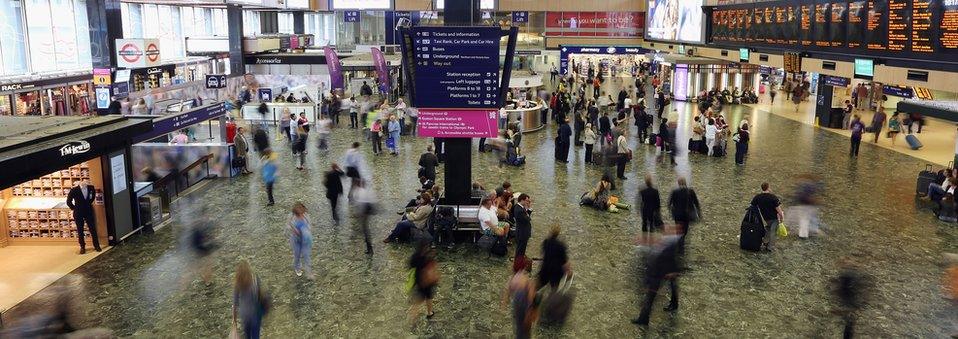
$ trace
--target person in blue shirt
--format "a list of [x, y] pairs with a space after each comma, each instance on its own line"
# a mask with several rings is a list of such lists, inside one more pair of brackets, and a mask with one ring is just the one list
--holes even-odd
[[387, 146], [392, 145], [389, 149], [391, 154], [394, 156], [398, 156], [399, 152], [399, 139], [401, 131], [401, 126], [396, 116], [397, 115], [390, 115], [387, 129], [391, 142], [387, 140]]
[[268, 149], [263, 151], [262, 159], [263, 163], [261, 169], [262, 178], [266, 187], [268, 202], [267, 206], [273, 206], [275, 203], [273, 195], [273, 188], [277, 175], [278, 168], [277, 165], [277, 155]]
[[850, 156], [857, 157], [859, 153], [859, 149], [862, 139], [862, 135], [865, 131], [865, 125], [862, 123], [859, 115], [855, 114], [852, 119], [852, 121], [849, 126], [849, 128], [851, 131], [851, 139]]

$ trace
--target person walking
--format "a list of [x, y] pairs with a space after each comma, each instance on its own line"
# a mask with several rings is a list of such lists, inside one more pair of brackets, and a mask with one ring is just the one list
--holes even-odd
[[850, 100], [845, 100], [845, 107], [843, 111], [842, 129], [849, 129], [850, 120], [855, 109], [854, 106]]
[[705, 128], [705, 132], [704, 136], [706, 141], [707, 151], [707, 155], [711, 157], [714, 153], [716, 135], [718, 131], [713, 118], [707, 118], [707, 122]]
[[293, 264], [294, 272], [297, 276], [301, 276], [305, 273], [308, 279], [314, 279], [311, 267], [311, 251], [313, 240], [310, 228], [310, 223], [307, 214], [307, 210], [303, 203], [295, 202], [291, 210], [293, 215], [289, 224], [290, 236], [290, 244], [292, 248], [293, 256]]
[[93, 204], [95, 200], [96, 192], [95, 188], [89, 181], [89, 179], [81, 179], [72, 187], [68, 193], [66, 203], [72, 214], [75, 224], [77, 237], [80, 249], [79, 254], [86, 254], [85, 246], [84, 225], [86, 223], [87, 233], [92, 239], [95, 252], [101, 252], [96, 226], [96, 222]]
[[832, 281], [833, 289], [833, 294], [837, 300], [838, 304], [836, 311], [842, 318], [844, 323], [843, 338], [848, 339], [855, 337], [855, 331], [858, 315], [866, 302], [866, 297], [870, 284], [864, 275], [857, 266], [849, 258], [842, 258], [839, 262], [839, 275]]
[[530, 196], [524, 193], [520, 193], [517, 199], [517, 203], [513, 207], [510, 216], [514, 218], [515, 222], [516, 238], [516, 248], [515, 257], [525, 256], [527, 246], [528, 242], [531, 237], [531, 215], [532, 211], [531, 208], [532, 200]]
[[661, 199], [659, 191], [653, 186], [651, 175], [647, 174], [645, 176], [645, 188], [639, 192], [639, 203], [642, 221], [642, 232], [651, 232], [661, 227], [663, 223], [661, 217]]
[[618, 129], [618, 134], [619, 134], [616, 140], [616, 145], [617, 151], [616, 158], [616, 170], [617, 178], [621, 180], [627, 180], [627, 178], [624, 174], [626, 165], [632, 156], [632, 151], [629, 147], [626, 135], [628, 130], [625, 125]]
[[892, 146], [895, 146], [897, 137], [897, 135], [902, 131], [901, 120], [898, 112], [895, 112], [888, 121], [888, 127], [889, 129], [887, 133], [888, 136], [891, 140]]
[[408, 267], [412, 273], [410, 276], [412, 284], [410, 284], [413, 303], [410, 307], [409, 312], [409, 321], [414, 321], [418, 318], [420, 313], [419, 306], [424, 303], [426, 307], [426, 318], [431, 319], [435, 314], [433, 307], [433, 300], [436, 288], [439, 282], [440, 277], [438, 268], [438, 264], [428, 242], [419, 243], [416, 251], [410, 258]]
[[348, 110], [349, 114], [350, 122], [350, 128], [355, 129], [359, 127], [358, 112], [359, 105], [356, 101], [354, 96], [353, 96], [343, 102], [343, 109]]
[[268, 313], [271, 307], [271, 301], [267, 294], [262, 290], [259, 278], [254, 275], [248, 262], [244, 260], [238, 264], [236, 272], [234, 285], [232, 313], [233, 317], [233, 333], [230, 337], [239, 337], [236, 332], [239, 330], [238, 325], [242, 325], [243, 338], [250, 339], [259, 339], [260, 335], [263, 317]]
[[735, 161], [737, 165], [744, 165], [745, 158], [748, 152], [748, 148], [750, 139], [749, 125], [747, 120], [743, 119], [738, 128], [735, 134], [732, 139], [735, 143], [736, 151], [735, 157]]
[[591, 123], [587, 123], [584, 132], [583, 136], [583, 140], [585, 151], [585, 163], [594, 163], [593, 155], [593, 151], [597, 138], [596, 134], [593, 128]]
[[854, 157], [858, 156], [863, 133], [865, 132], [865, 127], [863, 123], [862, 123], [858, 114], [855, 114], [849, 126], [851, 133], [851, 137], [850, 156]]
[[647, 257], [646, 271], [644, 281], [646, 289], [646, 293], [642, 309], [638, 318], [634, 319], [632, 323], [642, 326], [648, 326], [654, 302], [659, 290], [664, 282], [668, 281], [671, 292], [670, 302], [664, 311], [675, 312], [678, 308], [678, 284], [677, 279], [680, 273], [680, 256], [682, 252], [682, 239], [684, 235], [678, 235], [680, 226], [666, 227], [666, 235], [661, 236], [658, 241], [652, 244], [653, 251]]
[[262, 179], [265, 184], [268, 200], [267, 206], [273, 206], [275, 202], [273, 195], [274, 184], [278, 176], [277, 155], [269, 149], [263, 151], [261, 162], [262, 163], [261, 170]]
[[372, 142], [373, 154], [378, 156], [382, 151], [382, 138], [384, 134], [383, 130], [382, 121], [381, 119], [375, 119], [370, 129]]
[[679, 241], [679, 251], [684, 254], [686, 238], [689, 232], [691, 224], [701, 219], [701, 207], [695, 191], [691, 188], [687, 186], [687, 180], [683, 177], [677, 179], [677, 187], [671, 193], [669, 198], [668, 205], [670, 211], [673, 219], [679, 229], [678, 231], [681, 235]]
[[362, 230], [366, 249], [365, 253], [369, 255], [373, 254], [373, 250], [369, 226], [369, 218], [376, 213], [376, 195], [366, 181], [361, 180], [351, 186], [351, 191], [355, 190], [353, 197], [361, 230]]
[[536, 301], [537, 291], [535, 281], [529, 277], [532, 270], [532, 261], [526, 257], [522, 257], [517, 254], [513, 266], [513, 275], [507, 284], [506, 293], [503, 297], [508, 298], [511, 305], [514, 325], [514, 336], [518, 339], [526, 339], [531, 338], [532, 326], [536, 321], [538, 314], [538, 309]]
[[562, 163], [568, 163], [568, 155], [571, 142], [572, 130], [568, 123], [570, 122], [566, 119], [559, 127], [555, 143], [555, 156], [556, 160]]
[[436, 178], [436, 168], [439, 164], [438, 157], [434, 154], [434, 150], [432, 145], [428, 145], [425, 153], [421, 154], [418, 164], [422, 171], [421, 176], [422, 176], [434, 182], [435, 182]]
[[777, 236], [777, 228], [780, 222], [784, 221], [784, 213], [781, 207], [781, 202], [778, 197], [771, 192], [769, 183], [765, 182], [761, 184], [762, 192], [757, 195], [752, 199], [751, 204], [758, 207], [760, 213], [762, 218], [765, 223], [765, 239], [763, 239], [764, 246], [767, 251], [772, 251], [774, 247], [774, 241]]
[[298, 165], [295, 167], [299, 170], [303, 170], [305, 165], [307, 139], [308, 135], [306, 130], [304, 126], [298, 126], [296, 130], [296, 137], [293, 148], [294, 150], [294, 154], [297, 155]]
[[871, 130], [874, 134], [874, 143], [877, 143], [881, 132], [884, 126], [886, 118], [886, 113], [882, 110], [877, 110], [873, 116]]
[[243, 174], [247, 174], [251, 173], [248, 168], [248, 160], [249, 144], [248, 140], [245, 135], [245, 127], [237, 127], [236, 134], [233, 139], [235, 150], [236, 159], [241, 159], [236, 161], [237, 163], [242, 165], [241, 172]]
[[332, 163], [330, 170], [325, 173], [323, 183], [326, 189], [326, 197], [329, 201], [330, 204], [332, 217], [334, 224], [338, 226], [340, 223], [340, 217], [338, 211], [338, 202], [344, 191], [342, 180], [345, 175], [337, 163]]

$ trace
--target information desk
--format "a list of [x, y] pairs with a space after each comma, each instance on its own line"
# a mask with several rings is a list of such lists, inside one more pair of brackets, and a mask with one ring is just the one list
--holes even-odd
[[958, 122], [958, 101], [937, 101], [915, 100], [902, 100], [897, 105], [897, 110], [908, 114], [915, 113], [919, 113], [926, 117], [931, 117], [953, 122]]
[[519, 122], [519, 124], [523, 133], [537, 131], [544, 127], [540, 117], [542, 106], [535, 102], [530, 102], [535, 105], [533, 107], [516, 109], [506, 109], [508, 116], [508, 122], [511, 123]]
[[316, 103], [286, 103], [278, 102], [276, 103], [266, 103], [268, 110], [265, 115], [259, 113], [259, 109], [260, 103], [249, 103], [241, 107], [241, 114], [243, 119], [249, 122], [259, 122], [269, 124], [276, 124], [281, 121], [282, 115], [285, 109], [289, 109], [289, 113], [294, 114], [298, 117], [300, 113], [305, 113], [307, 118], [310, 123], [315, 123], [319, 117]]

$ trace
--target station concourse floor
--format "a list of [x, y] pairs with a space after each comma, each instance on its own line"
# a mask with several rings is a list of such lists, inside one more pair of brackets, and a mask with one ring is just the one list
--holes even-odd
[[[843, 325], [834, 310], [831, 283], [843, 258], [852, 258], [867, 275], [871, 285], [857, 328], [862, 337], [946, 337], [956, 331], [956, 306], [942, 297], [942, 253], [958, 251], [958, 227], [936, 220], [927, 202], [915, 200], [915, 179], [922, 160], [864, 142], [859, 159], [848, 158], [848, 138], [796, 121], [741, 105], [728, 107], [731, 124], [747, 113], [755, 123], [749, 159], [744, 166], [735, 166], [732, 152], [726, 157], [680, 156], [674, 168], [648, 145], [634, 145], [635, 156], [615, 194], [634, 204], [644, 173], [650, 173], [665, 197], [679, 175], [688, 175], [703, 204], [704, 220], [692, 227], [688, 240], [687, 271], [680, 278], [680, 308], [674, 316], [662, 312], [669, 292], [663, 289], [647, 330], [631, 324], [642, 304], [642, 248], [633, 244], [641, 226], [636, 209], [613, 215], [577, 205], [579, 196], [596, 184], [603, 170], [583, 163], [583, 149], [572, 150], [569, 165], [553, 162], [554, 126], [524, 136], [522, 143], [528, 162], [524, 167], [496, 169], [494, 154], [473, 152], [473, 179], [491, 188], [508, 179], [516, 190], [533, 196], [533, 235], [528, 249], [531, 257], [541, 257], [539, 245], [553, 224], [562, 225], [562, 237], [568, 245], [577, 294], [569, 321], [563, 328], [535, 328], [537, 337], [624, 338], [641, 336], [709, 338], [840, 337]], [[359, 131], [339, 127], [332, 134], [333, 151], [326, 156], [311, 146], [306, 171], [296, 171], [290, 152], [281, 152], [280, 177], [276, 187], [277, 206], [269, 207], [258, 175], [214, 181], [188, 198], [175, 202], [173, 223], [150, 236], [135, 236], [73, 272], [85, 280], [81, 325], [110, 327], [121, 337], [225, 337], [229, 331], [233, 275], [238, 259], [248, 259], [275, 303], [262, 331], [266, 338], [344, 337], [353, 338], [424, 337], [461, 338], [512, 337], [511, 311], [499, 303], [512, 266], [508, 258], [491, 258], [470, 244], [460, 244], [453, 250], [437, 249], [441, 275], [433, 320], [419, 320], [413, 329], [406, 320], [409, 299], [404, 289], [411, 246], [380, 243], [399, 218], [394, 212], [415, 194], [417, 160], [432, 140], [403, 137], [401, 155], [373, 157], [368, 143], [362, 148], [374, 171], [374, 185], [382, 207], [371, 223], [375, 254], [365, 256], [362, 237], [353, 217], [338, 228], [331, 223], [321, 177], [331, 161], [340, 161], [348, 143], [361, 138]], [[773, 253], [746, 253], [737, 247], [742, 213], [765, 180], [789, 207], [797, 175], [818, 174], [824, 183], [822, 220], [826, 236], [809, 240], [783, 239]], [[189, 262], [179, 250], [184, 229], [202, 213], [216, 226], [215, 240], [221, 247], [211, 255], [215, 279], [210, 287], [189, 279]], [[285, 227], [294, 201], [306, 202], [313, 222], [315, 282], [294, 275]], [[44, 307], [49, 300], [36, 296], [8, 311], [4, 319], [8, 324]], [[685, 117], [693, 105], [675, 103]]]

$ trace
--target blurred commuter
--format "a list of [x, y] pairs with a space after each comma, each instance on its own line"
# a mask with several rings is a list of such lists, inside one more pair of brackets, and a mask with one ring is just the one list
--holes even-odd
[[[186, 234], [185, 242], [186, 248], [191, 258], [190, 263], [192, 270], [198, 274], [204, 283], [208, 286], [212, 284], [212, 265], [209, 258], [211, 253], [219, 246], [213, 241], [212, 230], [212, 222], [203, 216], [207, 215], [207, 212], [200, 210], [200, 219], [190, 225]], [[188, 274], [183, 277], [191, 277]]]
[[571, 266], [568, 260], [567, 246], [563, 241], [559, 239], [560, 229], [558, 225], [554, 225], [550, 231], [549, 235], [542, 243], [542, 256], [543, 254], [542, 264], [538, 276], [538, 285], [541, 287], [548, 286], [557, 287], [563, 277], [571, 272]]
[[294, 155], [298, 155], [297, 158], [298, 162], [296, 168], [299, 170], [303, 170], [305, 165], [305, 160], [307, 151], [306, 149], [308, 134], [304, 126], [298, 126], [296, 129], [296, 137], [293, 148], [294, 152]]
[[289, 224], [290, 236], [290, 244], [292, 248], [294, 273], [298, 276], [303, 276], [304, 270], [308, 279], [314, 279], [311, 267], [311, 250], [313, 241], [306, 207], [300, 202], [296, 202], [291, 209], [292, 214], [292, 218]]
[[662, 226], [661, 209], [661, 197], [659, 191], [653, 187], [652, 178], [648, 173], [645, 177], [645, 188], [639, 191], [639, 205], [641, 206], [642, 230], [644, 232], [651, 232], [656, 230]]
[[410, 321], [414, 321], [419, 317], [420, 311], [419, 306], [424, 303], [426, 307], [426, 318], [430, 319], [434, 316], [433, 303], [434, 294], [440, 278], [436, 260], [428, 242], [420, 242], [416, 251], [411, 257], [409, 261], [409, 269], [413, 272], [410, 276], [412, 282], [407, 282], [407, 286], [411, 287], [410, 291], [413, 302], [409, 310], [409, 317]]
[[399, 147], [401, 129], [401, 125], [396, 115], [390, 115], [387, 127], [388, 134], [388, 138], [386, 142], [387, 149], [389, 149], [391, 154], [398, 157], [400, 145]]
[[686, 179], [680, 176], [677, 180], [678, 186], [671, 192], [668, 204], [673, 220], [680, 229], [677, 233], [681, 234], [679, 241], [679, 252], [684, 253], [685, 247], [685, 243], [691, 224], [697, 221], [701, 218], [701, 207], [695, 191], [687, 185]]
[[531, 331], [538, 315], [536, 302], [536, 297], [537, 291], [535, 282], [530, 276], [532, 269], [532, 260], [524, 256], [517, 254], [514, 261], [513, 268], [513, 275], [507, 284], [505, 297], [511, 305], [515, 338], [520, 339], [531, 338]]
[[323, 182], [326, 189], [326, 198], [329, 200], [331, 208], [331, 212], [333, 220], [336, 225], [340, 225], [340, 219], [338, 209], [338, 202], [344, 191], [342, 179], [345, 175], [337, 163], [333, 163], [330, 170], [325, 173]]
[[273, 195], [273, 188], [278, 175], [277, 155], [269, 149], [263, 151], [261, 171], [262, 178], [264, 182], [268, 198], [268, 202], [267, 206], [273, 206], [275, 202]]
[[[262, 319], [269, 311], [271, 307], [271, 301], [269, 297], [262, 289], [259, 278], [254, 275], [247, 261], [243, 260], [238, 264], [235, 278], [235, 282], [233, 296], [233, 330], [238, 332], [240, 324], [243, 334], [242, 338], [253, 339], [260, 338], [260, 332], [262, 323]], [[230, 335], [231, 338], [239, 336]]]
[[865, 304], [865, 295], [868, 289], [868, 283], [865, 277], [855, 264], [849, 258], [842, 258], [839, 263], [839, 275], [833, 281], [833, 295], [836, 297], [838, 305], [836, 311], [841, 317], [844, 323], [843, 338], [848, 339], [854, 337], [858, 314]]
[[649, 320], [655, 299], [664, 282], [668, 281], [671, 292], [670, 304], [664, 309], [669, 312], [675, 312], [678, 308], [678, 286], [677, 279], [680, 273], [681, 238], [684, 237], [676, 232], [681, 232], [681, 227], [677, 225], [664, 228], [664, 234], [652, 245], [653, 251], [648, 254], [644, 282], [647, 291], [641, 312], [638, 318], [631, 321], [635, 324], [645, 326], [649, 325]]
[[359, 151], [360, 143], [354, 142], [351, 148], [345, 152], [343, 164], [345, 165], [346, 171], [346, 176], [351, 179], [350, 191], [347, 197], [352, 200], [354, 191], [360, 181], [369, 178], [364, 178], [362, 174], [366, 168], [365, 160], [361, 152]]
[[357, 209], [356, 215], [358, 218], [363, 235], [366, 247], [366, 254], [373, 254], [372, 243], [370, 237], [369, 222], [369, 218], [377, 212], [376, 207], [376, 197], [371, 187], [367, 187], [368, 183], [361, 180], [351, 186], [351, 191], [356, 190], [353, 194], [353, 200], [355, 204], [354, 208]]
[[850, 143], [851, 141], [850, 150], [850, 156], [854, 157], [858, 156], [863, 133], [865, 133], [865, 125], [861, 122], [860, 117], [857, 113], [853, 117], [849, 127], [851, 134]]

